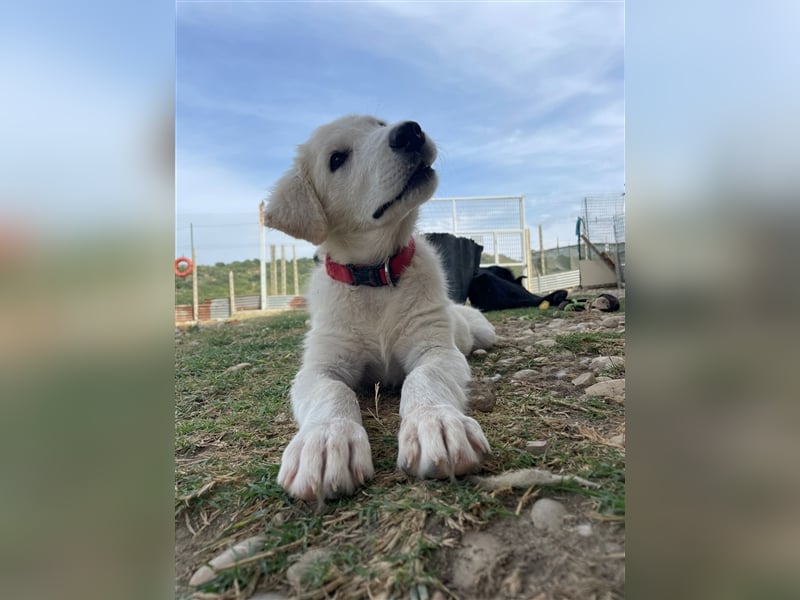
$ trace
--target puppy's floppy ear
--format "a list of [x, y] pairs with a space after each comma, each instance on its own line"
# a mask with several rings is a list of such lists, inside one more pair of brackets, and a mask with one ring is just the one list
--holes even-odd
[[293, 167], [278, 181], [269, 199], [265, 214], [265, 224], [294, 237], [304, 239], [316, 245], [320, 244], [327, 238], [327, 218], [317, 195], [310, 183], [303, 175], [297, 167]]

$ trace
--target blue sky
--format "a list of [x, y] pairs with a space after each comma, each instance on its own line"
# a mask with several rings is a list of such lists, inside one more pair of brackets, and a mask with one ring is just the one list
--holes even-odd
[[[280, 175], [289, 167], [297, 144], [305, 140], [316, 127], [344, 114], [367, 113], [391, 121], [417, 120], [440, 148], [436, 165], [441, 181], [435, 197], [525, 195], [528, 227], [544, 226], [545, 246], [573, 243], [575, 223], [584, 195], [624, 191], [624, 4], [620, 3], [543, 2], [539, 3], [361, 3], [177, 2], [176, 55], [176, 253], [189, 253], [189, 222], [194, 224], [199, 263], [258, 257], [257, 205]], [[292, 243], [292, 239], [270, 231], [269, 243]]]

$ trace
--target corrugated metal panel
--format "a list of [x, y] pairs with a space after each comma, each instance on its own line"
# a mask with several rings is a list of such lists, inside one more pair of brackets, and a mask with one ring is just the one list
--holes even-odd
[[210, 302], [210, 319], [224, 319], [230, 317], [230, 300], [226, 298], [224, 299], [212, 299]]
[[[199, 304], [199, 321], [207, 321], [213, 319], [225, 319], [230, 317], [230, 299], [209, 299]], [[271, 310], [306, 309], [307, 305], [305, 296], [290, 296], [268, 296], [266, 309]], [[245, 296], [234, 299], [238, 310], [260, 310], [260, 296]], [[192, 322], [192, 305], [175, 305], [175, 319], [176, 323]]]
[[562, 289], [567, 289], [580, 286], [580, 270], [564, 272], [541, 276], [533, 276], [530, 280], [531, 291], [537, 294]]
[[248, 296], [235, 297], [235, 306], [237, 311], [242, 310], [259, 310], [261, 307], [261, 300], [259, 295], [252, 295]]
[[175, 319], [176, 323], [180, 323], [191, 322], [193, 319], [193, 314], [192, 305], [176, 305], [175, 310]]
[[268, 296], [267, 299], [266, 309], [301, 309], [306, 307], [306, 299], [302, 296], [290, 296]]
[[206, 321], [211, 320], [211, 300], [207, 300], [199, 304], [198, 309], [198, 317], [200, 321]]

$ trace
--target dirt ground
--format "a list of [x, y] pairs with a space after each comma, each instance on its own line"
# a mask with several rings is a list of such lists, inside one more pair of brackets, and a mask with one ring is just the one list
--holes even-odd
[[608, 600], [624, 597], [624, 535], [618, 523], [598, 521], [591, 502], [556, 493], [551, 497], [561, 502], [568, 511], [562, 527], [556, 531], [544, 530], [536, 527], [526, 513], [516, 518], [499, 519], [483, 529], [463, 535], [457, 548], [444, 552], [441, 557], [449, 577], [445, 583], [457, 598], [521, 598], [545, 600], [578, 599]]
[[[325, 535], [310, 543], [287, 542], [282, 574], [251, 576], [252, 586], [240, 578], [232, 587], [201, 590], [185, 585], [197, 568], [220, 551], [220, 542], [242, 514], [225, 515], [225, 508], [176, 512], [176, 596], [187, 599], [236, 598], [258, 600], [289, 598], [411, 597], [415, 599], [476, 598], [507, 598], [535, 600], [610, 600], [624, 597], [625, 565], [624, 487], [625, 428], [624, 423], [624, 312], [606, 313], [596, 311], [573, 313], [527, 310], [492, 314], [499, 338], [495, 349], [469, 357], [474, 376], [472, 412], [489, 436], [495, 449], [478, 477], [537, 469], [560, 475], [574, 474], [598, 485], [588, 489], [574, 483], [553, 486], [511, 483], [488, 493], [495, 507], [487, 513], [479, 501], [466, 502], [449, 518], [423, 508], [448, 483], [407, 484], [403, 475], [390, 468], [396, 449], [373, 447], [377, 472], [372, 489], [391, 490], [388, 502], [398, 503], [406, 494], [421, 510], [392, 513], [399, 520], [385, 519], [386, 527], [398, 526], [396, 538], [418, 534], [429, 543], [424, 572], [437, 574], [420, 585], [398, 588], [385, 572], [374, 577], [388, 579], [350, 587], [347, 573], [361, 573], [358, 568], [334, 567], [340, 578], [328, 575], [315, 583], [292, 584], [288, 571], [310, 552], [324, 546]], [[398, 398], [387, 391], [378, 408], [368, 396], [362, 397], [362, 410], [370, 439], [383, 436], [390, 440], [400, 423], [395, 411]], [[247, 514], [247, 520], [262, 514], [281, 526], [295, 515], [308, 516], [289, 501], [270, 499], [271, 507]], [[321, 531], [331, 531], [330, 543], [338, 539], [333, 526], [357, 511], [330, 506], [321, 519]], [[222, 437], [217, 443], [178, 452], [178, 461], [199, 462], [225, 444]], [[287, 408], [273, 418], [289, 437], [293, 426]], [[359, 554], [349, 562], [364, 562], [363, 572], [375, 573], [373, 558]], [[341, 536], [360, 536], [363, 515], [354, 517], [354, 530]], [[536, 509], [555, 506], [555, 516], [541, 517]], [[229, 483], [222, 478], [213, 479], [220, 488]], [[400, 539], [392, 548], [407, 549]], [[373, 528], [369, 534], [385, 544]], [[463, 483], [480, 485], [479, 478]], [[285, 442], [278, 438], [276, 452]], [[199, 496], [212, 493], [201, 488]], [[181, 344], [194, 343], [183, 337]]]
[[[624, 515], [599, 514], [597, 502], [573, 493], [536, 488], [515, 507], [520, 516], [499, 518], [481, 530], [464, 533], [456, 547], [442, 552], [440, 559], [447, 577], [444, 582], [456, 598], [522, 598], [540, 600], [582, 599], [591, 600], [610, 600], [624, 597], [625, 565]], [[526, 386], [533, 382], [540, 394], [549, 394], [554, 401], [575, 396], [575, 386], [570, 380], [590, 370], [580, 365], [587, 358], [568, 352], [541, 354], [536, 371], [520, 378]], [[507, 318], [495, 325], [501, 340], [497, 359], [479, 367], [486, 374], [505, 362], [515, 365], [514, 361], [532, 351], [537, 342], [551, 338], [549, 332], [539, 336], [531, 336], [530, 322], [524, 319]], [[590, 419], [591, 426], [579, 417], [573, 420], [566, 411], [554, 425], [560, 434], [592, 438], [594, 442], [616, 447], [624, 455], [624, 411], [606, 415], [601, 419]], [[535, 498], [544, 496], [557, 501], [566, 509], [560, 528], [544, 529], [535, 526], [530, 515]], [[600, 323], [610, 324], [609, 313], [594, 313], [583, 314], [549, 329], [555, 334], [579, 327], [578, 332], [611, 331]], [[503, 400], [518, 393], [512, 375], [512, 389], [505, 388], [494, 409], [502, 411]], [[615, 379], [624, 378], [624, 359], [616, 366]], [[611, 356], [624, 356], [624, 341], [620, 343]], [[613, 329], [624, 331], [624, 316]]]

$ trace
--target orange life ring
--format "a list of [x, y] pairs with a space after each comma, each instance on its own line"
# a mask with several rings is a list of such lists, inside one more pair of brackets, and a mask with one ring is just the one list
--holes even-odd
[[[180, 257], [175, 260], [174, 264], [174, 268], [175, 274], [179, 277], [183, 278], [189, 275], [193, 272], [193, 265], [192, 261], [188, 258], [184, 257]], [[186, 267], [183, 271], [179, 265], [186, 264]]]

